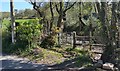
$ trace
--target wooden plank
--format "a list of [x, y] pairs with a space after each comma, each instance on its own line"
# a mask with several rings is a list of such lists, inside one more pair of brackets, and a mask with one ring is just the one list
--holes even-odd
[[103, 44], [91, 44], [91, 46], [98, 46], [105, 47], [105, 45]]
[[81, 44], [74, 44], [77, 45], [83, 45]]
[[102, 54], [104, 52], [102, 51], [93, 50], [90, 52], [97, 54]]
[[76, 38], [87, 38], [88, 37], [89, 39], [89, 36], [76, 36]]
[[75, 40], [76, 34], [76, 32], [73, 32], [73, 49], [77, 46], [75, 45], [76, 43], [76, 38]]

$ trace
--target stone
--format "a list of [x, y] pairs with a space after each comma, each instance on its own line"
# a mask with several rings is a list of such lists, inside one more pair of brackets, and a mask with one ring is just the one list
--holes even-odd
[[97, 68], [103, 67], [102, 66], [102, 64], [96, 63], [93, 65]]
[[110, 63], [106, 63], [104, 64], [103, 65], [103, 69], [113, 70], [114, 68], [114, 64]]
[[95, 67], [100, 68], [102, 67], [103, 63], [103, 61], [102, 60], [98, 60], [96, 64], [95, 62]]
[[103, 65], [103, 61], [102, 60], [98, 60], [98, 63]]
[[115, 66], [114, 71], [118, 71], [120, 70], [116, 67]]

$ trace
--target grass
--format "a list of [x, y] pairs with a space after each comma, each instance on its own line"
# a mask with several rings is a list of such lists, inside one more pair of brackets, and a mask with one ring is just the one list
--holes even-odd
[[18, 19], [14, 21], [17, 22], [24, 22], [32, 20], [35, 20], [33, 19]]
[[[6, 27], [9, 27], [11, 23], [10, 20], [6, 19], [4, 20], [2, 20], [2, 31], [4, 31], [8, 28]], [[19, 23], [31, 20], [35, 20], [33, 19], [19, 19], [15, 20], [15, 22], [19, 22]]]
[[54, 52], [54, 51], [42, 48], [38, 47], [39, 48], [30, 49], [32, 50], [25, 52], [27, 51], [22, 52], [21, 55], [22, 56], [29, 58], [30, 60], [37, 63], [46, 64], [50, 65], [60, 63], [62, 62], [62, 58], [63, 58], [62, 54], [58, 53], [59, 52]]
[[73, 49], [69, 47], [60, 48], [56, 47], [54, 47], [50, 49], [46, 49], [38, 47], [27, 51], [22, 52], [21, 54], [22, 58], [23, 56], [28, 58], [32, 61], [38, 63], [50, 65], [59, 64], [64, 63], [62, 62], [67, 61], [77, 58], [77, 59], [74, 64], [75, 67], [87, 66], [91, 64], [91, 62], [87, 54], [87, 52], [82, 50], [83, 49], [77, 48]]
[[[2, 25], [5, 26], [9, 25], [11, 23], [10, 20], [6, 19], [2, 21]], [[34, 19], [16, 19], [15, 22], [25, 22], [31, 20], [36, 20]]]

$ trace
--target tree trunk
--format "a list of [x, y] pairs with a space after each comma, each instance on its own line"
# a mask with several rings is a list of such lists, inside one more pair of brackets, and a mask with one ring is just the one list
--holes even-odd
[[105, 42], [106, 46], [105, 50], [102, 56], [103, 63], [104, 62], [109, 62], [114, 63], [114, 58], [115, 60], [114, 55], [114, 50], [116, 47], [116, 30], [117, 32], [116, 24], [117, 20], [116, 19], [116, 13], [115, 12], [116, 8], [116, 4], [114, 3], [112, 3], [112, 18], [110, 27], [111, 27], [108, 31], [108, 24], [110, 24], [110, 23], [106, 21], [108, 21], [107, 17], [108, 19], [107, 12], [107, 3], [103, 2], [101, 4], [101, 15], [100, 19], [102, 24], [102, 29], [103, 41], [107, 41]]
[[[61, 29], [61, 25], [63, 17], [63, 4], [64, 3], [60, 2], [60, 7], [58, 20], [57, 25], [58, 28]], [[58, 35], [58, 46], [61, 47], [61, 32], [59, 32]]]
[[56, 11], [57, 11], [59, 15], [57, 23], [57, 27], [62, 30], [61, 31], [61, 32], [58, 33], [58, 46], [60, 46], [61, 40], [61, 35], [63, 31], [63, 26], [64, 26], [63, 22], [65, 17], [65, 15], [67, 11], [68, 10], [73, 7], [76, 2], [75, 2], [71, 5], [68, 7], [67, 6], [65, 10], [63, 7], [63, 3], [62, 0], [59, 2], [60, 8], [59, 10], [57, 4], [55, 5], [56, 7]]
[[12, 25], [11, 23], [12, 33], [12, 43], [15, 43], [15, 21], [14, 14], [13, 10], [14, 10], [13, 0], [10, 0], [10, 7], [11, 17], [11, 21]]
[[119, 0], [118, 7], [118, 11], [117, 15], [118, 23], [118, 47], [119, 49], [120, 41], [120, 2]]
[[49, 28], [50, 26], [49, 30], [52, 31], [52, 28], [54, 19], [54, 15], [52, 6], [52, 2], [50, 2], [50, 5], [51, 17], [50, 25]]
[[[111, 53], [112, 56], [111, 61], [114, 62], [115, 58], [115, 50], [117, 47], [117, 40], [115, 39], [117, 39], [116, 35], [117, 37], [117, 29], [118, 31], [117, 26], [117, 15], [115, 11], [117, 10], [117, 3], [116, 2], [112, 2], [112, 14], [111, 27], [111, 32], [110, 30], [111, 34], [110, 32], [111, 36], [111, 43], [112, 41], [111, 45], [112, 43], [111, 49], [112, 47], [111, 51], [112, 55]], [[114, 27], [113, 28], [113, 26], [114, 26]]]
[[[110, 41], [108, 37], [108, 33], [106, 20], [107, 16], [106, 18], [106, 11], [107, 13], [106, 8], [107, 10], [106, 5], [108, 3], [104, 2], [101, 2], [101, 8], [98, 12], [99, 14], [99, 18], [101, 22], [102, 28], [102, 34], [101, 32], [102, 36], [102, 40], [106, 46], [105, 49], [104, 54], [103, 52], [102, 58], [103, 62], [107, 62], [111, 59], [109, 50], [111, 45], [110, 42]], [[99, 11], [100, 11], [100, 12], [99, 13]]]

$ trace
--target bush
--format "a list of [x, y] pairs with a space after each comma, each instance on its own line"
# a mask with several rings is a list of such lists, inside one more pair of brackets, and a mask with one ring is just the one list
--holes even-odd
[[[37, 45], [38, 38], [40, 37], [41, 33], [42, 25], [40, 25], [38, 20], [36, 19], [34, 20], [29, 20], [31, 21], [21, 23], [20, 26], [17, 27], [17, 38], [16, 38], [18, 43], [21, 44], [23, 44], [24, 46], [24, 44], [29, 46], [30, 47], [33, 45]], [[24, 43], [21, 43], [22, 42]]]
[[3, 33], [2, 42], [3, 50], [6, 54], [6, 52], [9, 53], [16, 53], [17, 52], [18, 53], [24, 50], [29, 47], [32, 48], [30, 47], [35, 47], [37, 44], [38, 38], [40, 37], [41, 33], [42, 26], [43, 25], [39, 24], [39, 20], [37, 19], [33, 20], [32, 18], [32, 20], [21, 22], [19, 23], [21, 24], [16, 27], [16, 38], [15, 36], [16, 41], [15, 44], [12, 44], [11, 41], [11, 29], [10, 25], [8, 26], [7, 27], [7, 28], [1, 30], [5, 30], [1, 33]]
[[41, 43], [40, 46], [43, 48], [50, 48], [54, 46], [55, 42], [55, 36], [51, 35], [49, 35], [46, 37], [45, 38]]

